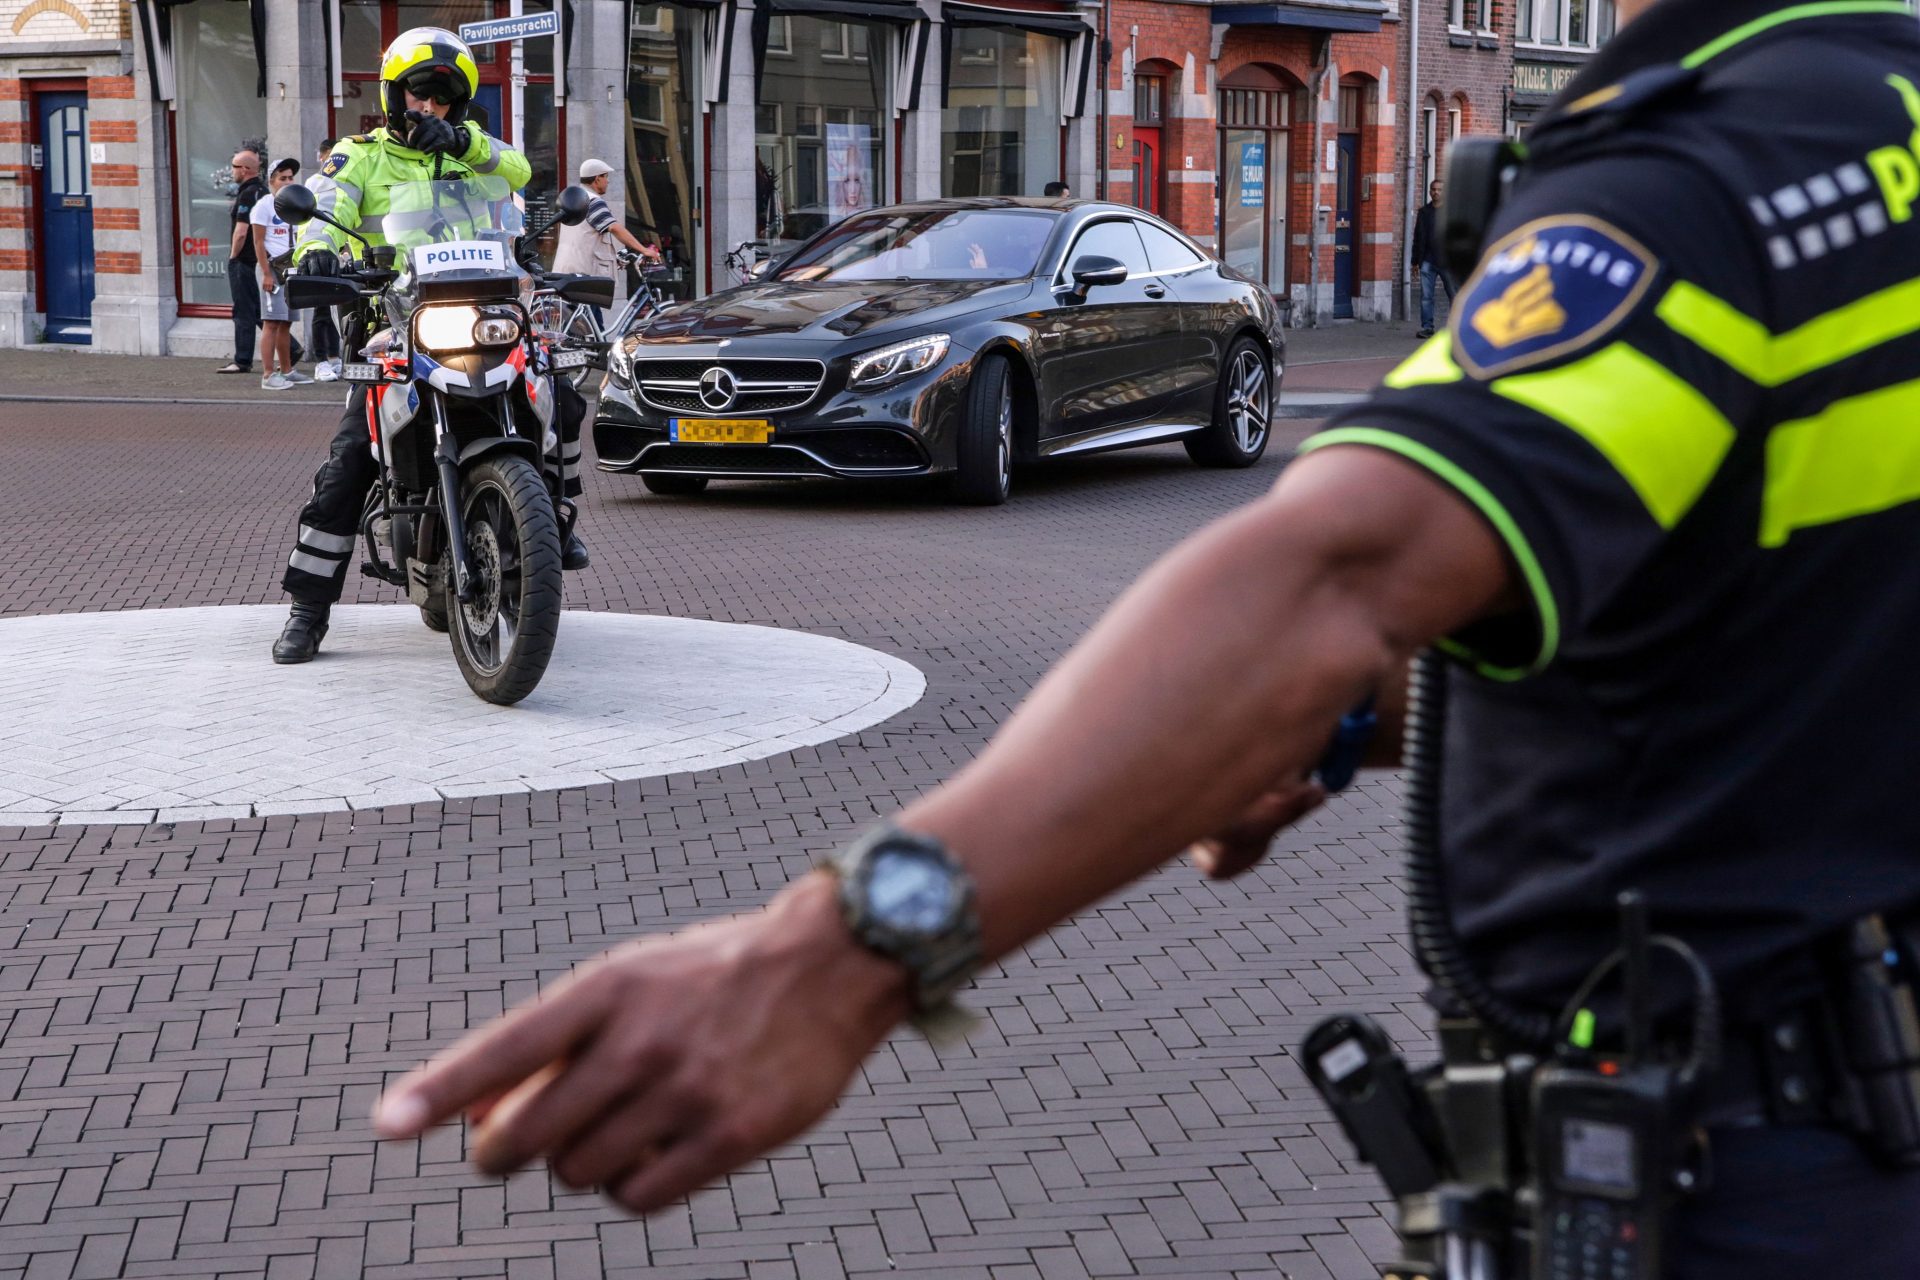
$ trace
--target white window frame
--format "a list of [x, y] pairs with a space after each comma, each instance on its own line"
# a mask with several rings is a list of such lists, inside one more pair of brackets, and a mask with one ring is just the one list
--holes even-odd
[[1425, 105], [1422, 110], [1421, 135], [1424, 180], [1419, 193], [1423, 205], [1424, 198], [1439, 174], [1438, 140], [1438, 109], [1433, 105]]
[[[1614, 0], [1588, 0], [1588, 30], [1583, 41], [1575, 42], [1569, 38], [1572, 5], [1569, 0], [1519, 0], [1525, 16], [1516, 20], [1516, 32], [1526, 28], [1529, 33], [1517, 35], [1516, 43], [1524, 48], [1596, 50], [1610, 37], [1617, 21]], [[1462, 0], [1454, 0], [1456, 7]]]

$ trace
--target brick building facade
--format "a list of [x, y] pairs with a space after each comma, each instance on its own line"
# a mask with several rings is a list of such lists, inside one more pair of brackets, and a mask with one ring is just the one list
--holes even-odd
[[[727, 286], [726, 250], [746, 239], [798, 240], [841, 213], [846, 191], [868, 202], [959, 194], [1038, 194], [1046, 180], [1155, 211], [1275, 291], [1296, 325], [1403, 315], [1410, 216], [1455, 135], [1517, 131], [1612, 27], [1608, 0], [1293, 0], [1273, 4], [1182, 0], [769, 0], [572, 0], [562, 40], [478, 49], [489, 125], [534, 160], [536, 198], [547, 198], [586, 156], [606, 158], [623, 177], [610, 194], [617, 209], [666, 235], [680, 298]], [[319, 140], [373, 126], [379, 49], [407, 20], [459, 21], [548, 8], [544, 0], [301, 0], [0, 0], [0, 346], [62, 340], [112, 351], [213, 355], [231, 349], [226, 303], [227, 157], [247, 139], [309, 164]]]

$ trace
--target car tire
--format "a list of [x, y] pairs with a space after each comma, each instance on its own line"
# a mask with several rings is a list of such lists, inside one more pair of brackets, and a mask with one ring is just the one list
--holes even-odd
[[641, 477], [643, 484], [648, 491], [662, 496], [693, 496], [705, 492], [710, 478], [705, 476], [671, 473], [643, 473]]
[[1254, 339], [1242, 336], [1232, 344], [1222, 364], [1216, 394], [1212, 423], [1200, 432], [1187, 436], [1184, 442], [1190, 458], [1198, 465], [1221, 468], [1245, 468], [1259, 461], [1271, 437], [1274, 401], [1271, 363], [1264, 349]]
[[1012, 369], [1006, 356], [994, 354], [983, 357], [975, 368], [968, 390], [966, 407], [957, 445], [957, 470], [950, 484], [954, 500], [967, 505], [996, 506], [1005, 503], [1010, 493], [1014, 440], [1014, 393]]

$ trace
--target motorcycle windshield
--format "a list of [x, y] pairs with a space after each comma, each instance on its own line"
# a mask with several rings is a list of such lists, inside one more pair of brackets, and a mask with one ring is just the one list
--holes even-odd
[[407, 256], [407, 275], [416, 280], [445, 279], [452, 281], [490, 275], [523, 275], [515, 260], [515, 241], [525, 228], [524, 217], [508, 181], [496, 176], [476, 176], [453, 180], [400, 183], [389, 190], [389, 210], [382, 219], [381, 232], [388, 243]]

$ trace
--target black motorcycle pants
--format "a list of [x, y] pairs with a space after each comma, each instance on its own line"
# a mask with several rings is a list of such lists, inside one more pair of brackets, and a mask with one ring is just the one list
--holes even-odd
[[[283, 589], [298, 602], [331, 604], [340, 600], [353, 556], [368, 495], [379, 473], [371, 446], [366, 414], [366, 388], [355, 386], [325, 460], [314, 476], [312, 496], [300, 511], [295, 543], [282, 578]], [[586, 410], [585, 398], [562, 379], [549, 382], [556, 396], [557, 448], [545, 455], [545, 470], [549, 477], [559, 476], [563, 495], [571, 499], [580, 495], [581, 429]]]

